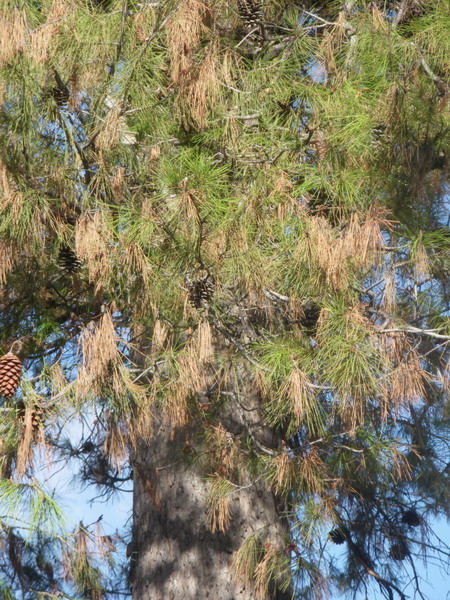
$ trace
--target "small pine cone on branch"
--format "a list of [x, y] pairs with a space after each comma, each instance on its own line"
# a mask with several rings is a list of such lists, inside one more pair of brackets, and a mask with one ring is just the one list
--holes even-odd
[[198, 275], [192, 278], [189, 276], [186, 277], [186, 288], [188, 292], [188, 301], [197, 309], [208, 303], [214, 293], [215, 286], [213, 277], [207, 272], [203, 275]]
[[73, 274], [81, 268], [81, 261], [77, 257], [75, 253], [71, 248], [67, 246], [63, 246], [60, 251], [58, 257], [58, 263], [61, 268], [69, 274]]
[[62, 89], [58, 87], [53, 87], [50, 91], [51, 94], [56, 103], [60, 108], [65, 106], [68, 102], [70, 97], [70, 93], [68, 89], [69, 88]]
[[56, 83], [56, 86], [51, 89], [51, 93], [57, 105], [61, 108], [65, 106], [68, 102], [70, 98], [70, 90], [64, 82], [56, 69], [54, 69], [54, 75]]
[[19, 384], [22, 371], [22, 364], [20, 359], [15, 355], [11, 353], [8, 353], [1, 358], [0, 359], [0, 395], [3, 395], [7, 399], [11, 398], [14, 394]]
[[402, 522], [410, 526], [416, 527], [422, 524], [422, 517], [419, 515], [415, 509], [409, 509], [403, 514], [402, 518]]
[[317, 325], [321, 312], [321, 308], [317, 305], [311, 302], [303, 304], [303, 315], [300, 319], [300, 324], [303, 328], [307, 335], [312, 336], [316, 335], [317, 329]]
[[391, 545], [389, 552], [391, 558], [397, 561], [402, 561], [408, 556], [409, 552], [408, 546], [405, 540], [399, 539], [398, 541]]
[[16, 405], [17, 410], [17, 414], [18, 418], [22, 424], [26, 426], [28, 422], [33, 432], [36, 432], [43, 423], [44, 419], [44, 412], [42, 408], [39, 404], [35, 404], [31, 407], [27, 407], [22, 400]]
[[338, 545], [342, 545], [346, 540], [347, 539], [344, 533], [339, 528], [335, 528], [329, 532], [328, 536], [333, 543]]
[[245, 26], [246, 30], [252, 32], [249, 38], [255, 41], [260, 41], [264, 38], [262, 37], [263, 25], [263, 17], [262, 2], [255, 0], [238, 0], [238, 9], [239, 15]]

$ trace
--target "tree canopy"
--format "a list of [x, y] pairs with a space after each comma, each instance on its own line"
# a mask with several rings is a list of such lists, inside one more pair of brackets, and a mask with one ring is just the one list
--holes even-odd
[[[169, 430], [174, 460], [206, 481], [207, 520], [213, 535], [225, 535], [233, 521], [233, 499], [258, 481], [274, 494], [287, 536], [274, 535], [271, 521], [247, 537], [232, 559], [235, 576], [253, 585], [254, 598], [266, 600], [276, 587], [297, 598], [325, 598], [329, 590], [394, 598], [421, 597], [419, 567], [423, 559], [448, 564], [450, 548], [433, 530], [434, 518], [450, 517], [449, 305], [450, 9], [446, 0], [307, 2], [240, 0], [3, 0], [0, 12], [0, 314], [0, 391], [5, 396], [0, 415], [0, 485], [3, 597], [112, 598], [128, 592], [125, 567], [113, 559], [123, 541], [81, 524], [72, 534], [63, 529], [61, 510], [32, 470], [37, 460], [79, 459], [81, 481], [94, 483], [106, 497], [134, 477], [128, 455], [151, 443], [160, 422]], [[87, 435], [75, 446], [66, 435], [68, 426], [82, 420]], [[18, 391], [14, 364], [8, 351], [21, 358], [24, 368]]]

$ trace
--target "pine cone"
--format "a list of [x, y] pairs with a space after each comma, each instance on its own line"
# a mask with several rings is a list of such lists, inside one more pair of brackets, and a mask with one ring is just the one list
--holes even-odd
[[22, 371], [22, 365], [20, 360], [16, 355], [9, 353], [0, 358], [0, 394], [8, 399], [13, 396], [19, 384]]
[[44, 418], [44, 412], [41, 407], [37, 406], [36, 405], [32, 412], [31, 419], [32, 429], [34, 432], [38, 430], [41, 425], [43, 424]]
[[402, 518], [402, 522], [408, 525], [415, 527], [421, 525], [422, 521], [422, 517], [413, 509], [409, 509], [403, 514]]
[[332, 542], [338, 545], [339, 545], [343, 544], [346, 540], [346, 538], [344, 534], [339, 528], [335, 528], [329, 532], [328, 536]]
[[391, 545], [390, 549], [389, 554], [394, 560], [398, 561], [402, 561], [408, 556], [409, 552], [408, 545], [404, 540], [400, 539], [395, 543]]
[[73, 274], [81, 268], [81, 261], [77, 257], [75, 253], [71, 248], [67, 246], [63, 246], [60, 251], [58, 257], [58, 263], [61, 268], [69, 274]]
[[246, 29], [253, 32], [249, 37], [256, 41], [262, 40], [262, 24], [263, 18], [262, 3], [257, 0], [238, 0], [238, 9], [239, 15], [244, 24]]
[[70, 95], [68, 88], [62, 89], [58, 87], [53, 87], [50, 92], [57, 105], [61, 108], [65, 107], [69, 101]]
[[[31, 413], [31, 427], [33, 432], [35, 432], [43, 422], [43, 416], [44, 412], [42, 408], [37, 404], [35, 404]], [[26, 406], [24, 402], [20, 401], [17, 405], [17, 416], [24, 425], [26, 418]]]
[[300, 325], [304, 328], [306, 333], [311, 336], [316, 334], [317, 328], [317, 324], [321, 311], [320, 307], [312, 303], [308, 303], [303, 306], [303, 312], [304, 316], [300, 318]]
[[188, 277], [186, 278], [186, 282], [188, 293], [189, 302], [196, 308], [201, 308], [203, 304], [208, 303], [213, 295], [215, 287], [213, 278], [208, 272], [205, 275], [196, 277], [192, 279]]

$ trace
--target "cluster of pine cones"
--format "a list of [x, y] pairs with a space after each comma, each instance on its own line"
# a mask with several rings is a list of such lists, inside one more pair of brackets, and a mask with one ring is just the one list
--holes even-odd
[[[409, 554], [409, 550], [407, 542], [404, 538], [399, 536], [397, 540], [389, 547], [389, 556], [396, 561], [403, 561]], [[423, 518], [419, 515], [415, 509], [408, 509], [403, 513], [401, 521], [408, 526], [417, 527], [423, 523]], [[341, 545], [347, 540], [347, 536], [345, 532], [337, 526], [336, 528], [330, 531], [328, 535], [329, 538], [334, 544]]]

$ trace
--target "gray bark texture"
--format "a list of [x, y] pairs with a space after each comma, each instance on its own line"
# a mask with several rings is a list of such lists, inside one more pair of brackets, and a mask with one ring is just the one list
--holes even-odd
[[[211, 532], [207, 522], [207, 503], [205, 497], [210, 487], [204, 475], [187, 466], [181, 457], [187, 440], [191, 438], [193, 425], [171, 434], [169, 425], [155, 418], [155, 433], [151, 440], [139, 443], [132, 458], [134, 478], [133, 532], [130, 581], [132, 586], [133, 600], [254, 600], [288, 600], [292, 593], [274, 589], [263, 595], [256, 595], [253, 583], [238, 580], [232, 569], [232, 562], [243, 541], [250, 535], [263, 530], [268, 539], [284, 552], [289, 535], [288, 521], [281, 514], [283, 509], [265, 481], [261, 478], [233, 494], [231, 501], [231, 523], [226, 532]], [[245, 401], [233, 392], [229, 394], [222, 423], [233, 436], [249, 435], [262, 447], [275, 448], [279, 442], [272, 432], [261, 422], [260, 414], [261, 400], [257, 391], [246, 389]], [[242, 382], [245, 375], [245, 368], [238, 375]]]

